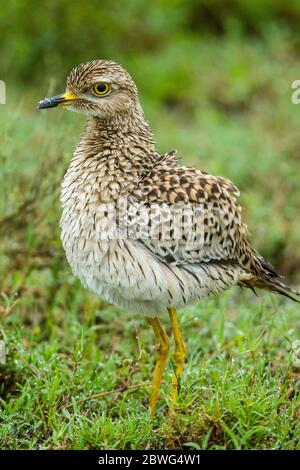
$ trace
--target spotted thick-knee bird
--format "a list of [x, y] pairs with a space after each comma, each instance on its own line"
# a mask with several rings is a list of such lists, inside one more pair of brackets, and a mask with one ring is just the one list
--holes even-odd
[[186, 348], [180, 332], [176, 310], [235, 285], [253, 289], [260, 288], [291, 297], [298, 294], [282, 282], [272, 266], [252, 248], [248, 240], [246, 227], [242, 220], [240, 207], [237, 202], [238, 190], [232, 182], [219, 176], [213, 176], [202, 170], [179, 165], [175, 151], [160, 155], [156, 148], [151, 128], [145, 119], [134, 80], [122, 66], [112, 61], [96, 60], [75, 67], [69, 75], [65, 93], [39, 102], [39, 109], [61, 106], [87, 115], [87, 123], [63, 181], [61, 193], [62, 214], [61, 221], [61, 237], [68, 261], [75, 275], [79, 277], [83, 285], [108, 301], [125, 309], [145, 315], [157, 338], [158, 350], [150, 401], [150, 417], [155, 417], [159, 392], [171, 342], [161, 321], [161, 315], [168, 310], [174, 341], [174, 357], [175, 368], [171, 386], [170, 410], [174, 413], [180, 378], [184, 367]]

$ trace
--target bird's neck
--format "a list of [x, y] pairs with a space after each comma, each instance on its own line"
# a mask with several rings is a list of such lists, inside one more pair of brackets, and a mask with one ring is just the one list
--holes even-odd
[[93, 192], [97, 192], [101, 200], [109, 200], [118, 198], [122, 194], [129, 193], [139, 182], [144, 175], [151, 170], [158, 155], [155, 146], [152, 131], [140, 112], [130, 115], [119, 115], [113, 118], [103, 118], [95, 117], [89, 118], [80, 142], [76, 149], [66, 177], [74, 177], [88, 183]]

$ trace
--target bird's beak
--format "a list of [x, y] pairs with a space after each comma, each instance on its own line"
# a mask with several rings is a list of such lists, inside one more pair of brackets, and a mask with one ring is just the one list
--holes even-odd
[[42, 100], [38, 103], [38, 109], [53, 108], [53, 107], [62, 106], [66, 106], [71, 105], [73, 101], [78, 99], [72, 92], [68, 91], [65, 92], [65, 93]]

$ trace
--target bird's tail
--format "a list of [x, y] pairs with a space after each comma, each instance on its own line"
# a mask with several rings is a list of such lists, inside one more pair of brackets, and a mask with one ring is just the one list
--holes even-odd
[[254, 284], [248, 286], [248, 287], [252, 287], [252, 289], [258, 288], [282, 295], [296, 302], [300, 303], [300, 292], [288, 286], [282, 282], [277, 279], [257, 279], [254, 283]]
[[261, 274], [253, 276], [253, 278], [246, 282], [247, 287], [251, 288], [255, 293], [255, 288], [266, 290], [274, 293], [282, 295], [296, 302], [300, 303], [300, 292], [282, 282], [282, 277], [275, 270], [273, 266], [259, 255], [258, 254], [257, 260], [259, 261], [261, 268]]

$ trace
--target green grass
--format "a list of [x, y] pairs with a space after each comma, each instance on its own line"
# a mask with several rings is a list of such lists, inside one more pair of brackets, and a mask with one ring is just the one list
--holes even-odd
[[[299, 336], [299, 305], [267, 294], [258, 297], [237, 288], [181, 312], [180, 319], [188, 351], [187, 362], [181, 385], [177, 418], [167, 418], [172, 361], [169, 362], [156, 421], [148, 420], [149, 387], [155, 358], [154, 337], [145, 321], [107, 304], [83, 289], [68, 267], [59, 239], [59, 184], [83, 125], [83, 117], [60, 110], [36, 112], [34, 103], [43, 96], [61, 91], [63, 84], [47, 83], [39, 89], [19, 89], [15, 83], [7, 83], [8, 104], [0, 107], [1, 161], [0, 186], [0, 262], [1, 278], [0, 339], [6, 343], [6, 363], [0, 366], [0, 447], [4, 449], [149, 449], [174, 448], [227, 449], [299, 449], [300, 421], [300, 367], [293, 349]], [[250, 227], [254, 245], [297, 285], [300, 273], [299, 216], [300, 185], [299, 180], [300, 164], [299, 107], [292, 105], [290, 99], [290, 85], [297, 77], [298, 67], [289, 37], [275, 29], [262, 40], [242, 41], [229, 36], [220, 40], [208, 39], [196, 45], [188, 40], [180, 45], [181, 55], [171, 45], [161, 54], [128, 60], [128, 64], [138, 82], [147, 116], [153, 125], [160, 151], [177, 148], [185, 162], [231, 178], [241, 189], [245, 217]], [[178, 92], [178, 83], [186, 88], [183, 94]]]
[[[117, 449], [170, 448], [247, 449], [252, 448], [299, 449], [299, 377], [296, 373], [291, 355], [291, 344], [296, 337], [295, 326], [299, 320], [294, 306], [267, 299], [263, 302], [243, 293], [226, 294], [217, 299], [205, 300], [201, 306], [186, 309], [181, 318], [182, 330], [187, 339], [188, 359], [181, 386], [177, 419], [166, 418], [172, 362], [168, 366], [157, 418], [152, 424], [148, 417], [149, 384], [153, 367], [154, 341], [146, 323], [105, 305], [100, 308], [97, 300], [82, 293], [79, 284], [70, 280], [57, 289], [55, 296], [42, 318], [36, 314], [22, 320], [13, 312], [7, 317], [6, 328], [8, 363], [2, 367], [0, 448]], [[73, 297], [65, 302], [66, 291], [72, 287]]]

